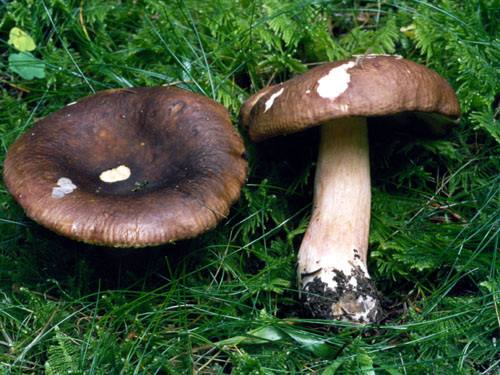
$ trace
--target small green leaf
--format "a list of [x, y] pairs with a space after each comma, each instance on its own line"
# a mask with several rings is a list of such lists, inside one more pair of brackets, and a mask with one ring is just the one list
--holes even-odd
[[326, 340], [318, 339], [309, 334], [308, 333], [290, 330], [284, 331], [293, 339], [303, 347], [311, 352], [315, 355], [323, 359], [331, 359], [335, 357], [338, 351], [338, 350], [326, 342]]
[[37, 59], [29, 52], [20, 52], [22, 53], [12, 54], [9, 57], [9, 69], [14, 72], [20, 75], [23, 79], [30, 80], [34, 78], [45, 78], [45, 65], [41, 61]]
[[493, 282], [487, 281], [483, 281], [478, 284], [483, 287], [484, 287], [491, 293], [495, 291], [495, 286]]
[[266, 327], [259, 328], [259, 329], [252, 332], [252, 336], [266, 340], [267, 342], [278, 341], [286, 339], [286, 336], [283, 331], [276, 327], [272, 326], [264, 326]]
[[8, 43], [13, 46], [20, 51], [32, 51], [36, 49], [36, 45], [33, 39], [25, 32], [17, 27], [13, 27], [10, 31]]
[[285, 340], [288, 336], [280, 329], [276, 327], [269, 325], [270, 326], [265, 326], [249, 331], [246, 335], [242, 336], [237, 336], [222, 340], [215, 343], [218, 347], [229, 345], [237, 345], [241, 343], [250, 344], [266, 344], [270, 342], [281, 341]]
[[333, 363], [326, 367], [322, 373], [322, 375], [335, 375], [336, 371], [340, 368], [345, 361], [345, 359], [338, 359], [340, 360], [335, 360]]

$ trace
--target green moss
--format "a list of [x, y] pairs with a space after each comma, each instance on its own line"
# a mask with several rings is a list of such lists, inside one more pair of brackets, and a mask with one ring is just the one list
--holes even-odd
[[[0, 369], [13, 373], [160, 374], [190, 373], [247, 374], [353, 373], [404, 374], [488, 374], [498, 366], [498, 273], [500, 134], [498, 107], [500, 80], [500, 8], [497, 0], [465, 1], [308, 1], [298, 0], [218, 1], [92, 0], [17, 0], [0, 4], [1, 45], [0, 161], [13, 141], [39, 118], [79, 98], [107, 88], [171, 84], [215, 98], [227, 108], [246, 141], [250, 167], [249, 181], [226, 221], [199, 238], [149, 249], [126, 251], [96, 247], [61, 238], [31, 221], [0, 184]], [[254, 145], [237, 123], [239, 107], [247, 97], [263, 87], [286, 80], [316, 64], [367, 52], [395, 53], [427, 65], [444, 76], [457, 91], [463, 110], [462, 122], [443, 140], [409, 140], [405, 135], [371, 132], [373, 200], [369, 268], [379, 288], [392, 300], [393, 312], [383, 326], [369, 327], [302, 319], [296, 286], [295, 257], [309, 219], [318, 134], [314, 130]], [[9, 30], [16, 25], [28, 33], [38, 47], [31, 53], [45, 64], [45, 77], [26, 80], [8, 70], [8, 55], [18, 52], [7, 44]], [[234, 340], [271, 326], [259, 340]]]

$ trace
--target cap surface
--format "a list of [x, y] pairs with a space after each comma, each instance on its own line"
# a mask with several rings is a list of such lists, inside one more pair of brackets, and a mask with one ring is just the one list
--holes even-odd
[[4, 163], [4, 181], [8, 190], [34, 220], [62, 235], [89, 243], [112, 246], [148, 246], [193, 237], [213, 227], [228, 213], [230, 205], [239, 198], [241, 188], [246, 178], [248, 168], [242, 138], [233, 125], [225, 108], [209, 98], [173, 87], [151, 87], [109, 90], [86, 97], [55, 112], [40, 121], [15, 141], [7, 153]]
[[454, 91], [445, 79], [435, 72], [424, 66], [397, 56], [377, 55], [368, 55], [362, 58], [354, 58], [324, 64], [283, 83], [265, 88], [252, 96], [243, 104], [240, 113], [241, 125], [248, 126], [251, 140], [258, 141], [278, 135], [298, 132], [331, 120], [344, 117], [365, 117], [393, 115], [405, 112], [421, 112], [443, 116], [447, 122], [458, 122], [460, 115], [460, 106]]

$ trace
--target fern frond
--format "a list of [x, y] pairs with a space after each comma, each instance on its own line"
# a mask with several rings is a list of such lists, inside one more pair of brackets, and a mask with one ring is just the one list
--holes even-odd
[[50, 346], [47, 352], [48, 357], [44, 365], [45, 369], [47, 375], [83, 375], [84, 373], [80, 366], [80, 348], [65, 335], [61, 331], [57, 326], [54, 328], [55, 334], [54, 341], [56, 342]]

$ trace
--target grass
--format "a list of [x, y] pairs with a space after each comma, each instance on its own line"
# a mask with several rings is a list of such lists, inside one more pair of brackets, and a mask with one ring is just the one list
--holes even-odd
[[[500, 156], [499, 93], [500, 81], [500, 4], [497, 0], [455, 1], [247, 1], [59, 0], [18, 0], [0, 3], [0, 82], [2, 89], [0, 120], [1, 161], [11, 143], [38, 119], [83, 96], [108, 88], [170, 84], [209, 96], [224, 104], [245, 139], [250, 165], [249, 181], [227, 219], [212, 231], [192, 240], [134, 251], [95, 247], [62, 238], [29, 220], [1, 184], [0, 193], [0, 370], [14, 374], [369, 374], [499, 374], [499, 285]], [[381, 291], [390, 299], [394, 311], [382, 324], [363, 327], [308, 319], [301, 314], [295, 282], [295, 256], [309, 218], [317, 140], [317, 131], [253, 144], [237, 123], [240, 104], [259, 88], [290, 78], [319, 63], [365, 52], [369, 47], [373, 53], [395, 53], [422, 63], [442, 74], [456, 90], [463, 109], [462, 123], [443, 139], [413, 139], [373, 127], [371, 138], [373, 202], [369, 269]], [[45, 78], [24, 79], [9, 69], [8, 57], [18, 51], [6, 42], [14, 25], [29, 33], [38, 47], [31, 53], [45, 65]]]

